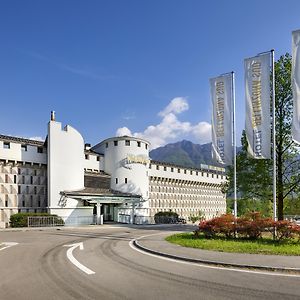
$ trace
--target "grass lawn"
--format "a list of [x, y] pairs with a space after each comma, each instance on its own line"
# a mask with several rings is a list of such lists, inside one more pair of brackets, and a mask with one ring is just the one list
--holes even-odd
[[256, 240], [256, 241], [241, 239], [236, 240], [232, 239], [226, 239], [222, 237], [218, 237], [210, 239], [207, 239], [202, 236], [198, 237], [194, 237], [194, 233], [181, 233], [179, 234], [172, 235], [166, 238], [167, 241], [176, 244], [186, 247], [188, 247], [225, 252], [243, 253], [260, 254], [283, 255], [300, 255], [300, 242], [297, 240], [284, 241], [278, 242], [274, 242], [271, 237], [266, 237]]

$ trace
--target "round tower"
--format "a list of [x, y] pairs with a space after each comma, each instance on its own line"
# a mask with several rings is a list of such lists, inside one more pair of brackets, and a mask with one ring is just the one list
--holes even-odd
[[138, 138], [126, 136], [114, 137], [105, 140], [95, 147], [95, 150], [104, 154], [104, 168], [105, 172], [111, 175], [111, 188], [120, 192], [141, 195], [144, 200], [148, 199], [149, 183], [148, 173], [149, 161], [149, 147], [150, 143], [148, 141]]

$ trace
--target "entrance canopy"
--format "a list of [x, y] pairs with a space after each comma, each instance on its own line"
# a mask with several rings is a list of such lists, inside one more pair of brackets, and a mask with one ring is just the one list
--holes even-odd
[[84, 200], [92, 204], [98, 204], [96, 203], [105, 204], [117, 204], [134, 203], [138, 203], [143, 202], [142, 197], [139, 195], [124, 193], [117, 191], [109, 189], [93, 188], [86, 188], [79, 191], [65, 191], [61, 192], [62, 195], [71, 198], [80, 200]]

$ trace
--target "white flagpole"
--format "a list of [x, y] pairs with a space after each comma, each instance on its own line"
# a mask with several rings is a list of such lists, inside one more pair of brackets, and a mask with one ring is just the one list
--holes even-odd
[[237, 217], [237, 185], [236, 166], [236, 131], [235, 112], [235, 74], [232, 70], [231, 75], [232, 73], [232, 89], [233, 113], [233, 119], [232, 117], [233, 123], [232, 131], [233, 137], [233, 151], [234, 169], [234, 216]]
[[272, 114], [273, 120], [272, 124], [273, 136], [273, 216], [275, 222], [277, 219], [277, 207], [276, 186], [276, 135], [275, 120], [276, 122], [275, 113], [275, 53], [274, 49], [271, 50], [272, 62], [272, 110]]

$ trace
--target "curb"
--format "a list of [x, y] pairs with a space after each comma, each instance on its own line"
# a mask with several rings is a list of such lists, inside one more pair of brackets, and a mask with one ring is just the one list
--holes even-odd
[[151, 249], [148, 248], [138, 243], [137, 239], [135, 239], [132, 244], [137, 248], [140, 250], [156, 255], [164, 257], [181, 261], [190, 262], [199, 264], [203, 264], [217, 266], [225, 267], [230, 268], [249, 269], [265, 271], [279, 272], [284, 273], [295, 273], [300, 274], [300, 268], [287, 268], [281, 267], [263, 266], [255, 265], [239, 264], [229, 263], [217, 261], [204, 260], [187, 257], [179, 256], [162, 252]]

